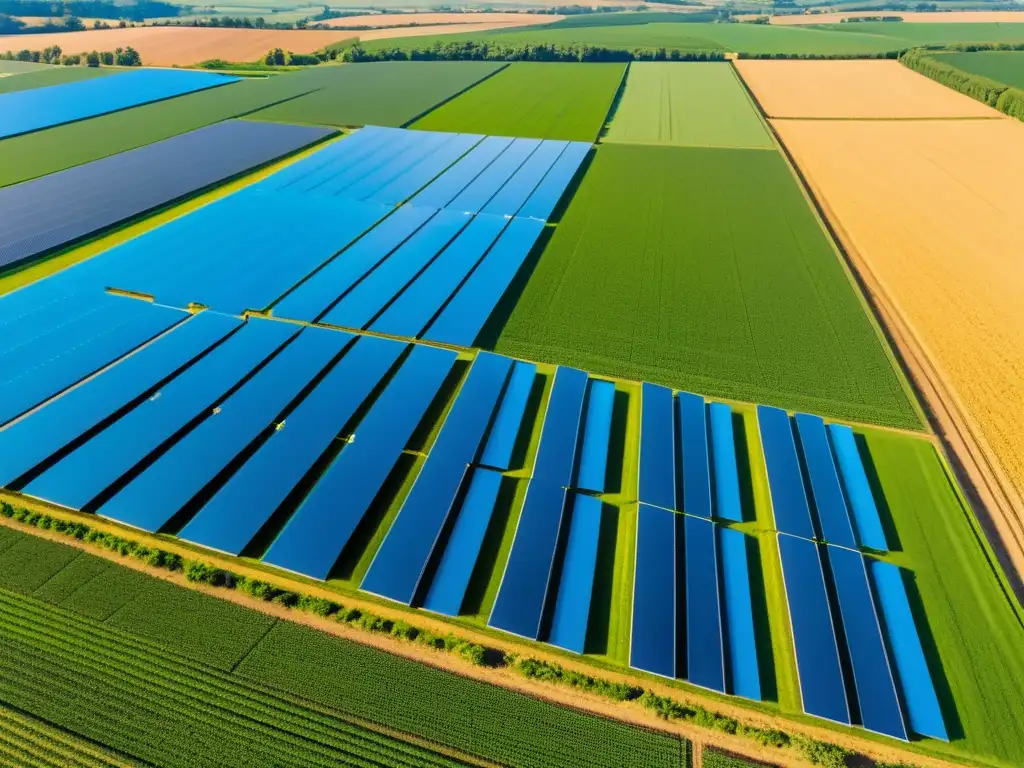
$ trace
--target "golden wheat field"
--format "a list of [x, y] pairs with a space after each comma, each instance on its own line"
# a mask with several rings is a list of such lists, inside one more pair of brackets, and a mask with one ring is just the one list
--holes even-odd
[[1024, 125], [1012, 120], [974, 121], [782, 121], [772, 122], [856, 257], [871, 273], [976, 428], [1019, 495], [1024, 489], [1024, 432], [1020, 428], [1024, 405], [1024, 259], [1021, 254], [1020, 213], [1024, 206]]
[[768, 116], [780, 118], [881, 118], [1002, 117], [997, 111], [890, 60], [811, 61], [789, 60], [736, 60], [735, 65]]

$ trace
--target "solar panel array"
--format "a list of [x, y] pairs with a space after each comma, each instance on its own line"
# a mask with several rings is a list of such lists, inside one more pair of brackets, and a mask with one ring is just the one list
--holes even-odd
[[305, 147], [334, 133], [333, 129], [233, 120], [229, 120], [143, 147], [9, 187], [0, 189], [0, 208], [5, 214], [0, 220], [0, 268], [12, 266], [136, 216]]
[[9, 93], [0, 95], [0, 139], [83, 119], [238, 81], [238, 77], [191, 70], [146, 69], [115, 74], [105, 77]]

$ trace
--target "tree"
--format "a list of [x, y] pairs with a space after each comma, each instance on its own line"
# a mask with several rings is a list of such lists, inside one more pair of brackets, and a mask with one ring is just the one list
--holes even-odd
[[99, 67], [100, 63], [100, 56], [96, 51], [92, 51], [86, 55], [86, 63], [88, 67]]
[[105, 66], [113, 66], [114, 62], [114, 53], [107, 51], [100, 53], [101, 63]]
[[86, 29], [84, 22], [79, 17], [71, 15], [65, 18], [64, 25], [66, 31], [82, 31]]
[[282, 48], [276, 48], [270, 51], [269, 51], [264, 60], [264, 63], [269, 66], [283, 66], [286, 62], [286, 56]]
[[117, 48], [114, 53], [116, 64], [120, 66], [141, 66], [141, 58], [138, 52], [130, 46], [123, 49]]

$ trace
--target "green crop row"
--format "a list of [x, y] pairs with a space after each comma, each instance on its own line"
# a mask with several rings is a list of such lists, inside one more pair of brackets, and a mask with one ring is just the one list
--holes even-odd
[[764, 766], [764, 764], [755, 762], [739, 756], [724, 752], [714, 748], [706, 746], [703, 750], [702, 757], [702, 763], [705, 768], [758, 768]]
[[124, 758], [32, 717], [0, 704], [0, 765], [17, 766], [21, 768], [119, 768], [137, 765], [134, 761]]

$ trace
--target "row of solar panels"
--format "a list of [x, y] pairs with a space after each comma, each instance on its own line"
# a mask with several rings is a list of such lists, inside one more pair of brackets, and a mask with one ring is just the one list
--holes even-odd
[[0, 139], [92, 117], [237, 81], [238, 77], [191, 70], [149, 69], [114, 74], [106, 77], [19, 91], [0, 95]]
[[298, 150], [336, 132], [332, 129], [235, 120], [229, 120], [43, 177], [0, 189], [0, 208], [5, 214], [0, 220], [0, 269], [23, 262], [193, 193]]
[[[777, 531], [854, 549], [858, 546], [884, 552], [889, 547], [855, 436], [850, 427], [838, 424], [826, 425], [820, 417], [799, 412], [791, 419], [786, 411], [761, 404], [756, 408]], [[792, 426], [795, 421], [799, 444], [795, 441]], [[805, 476], [809, 479], [810, 494], [805, 486]]]
[[901, 570], [895, 565], [866, 557], [857, 551], [780, 533], [778, 539], [789, 606], [804, 712], [845, 724], [860, 722], [866, 729], [905, 740], [910, 732], [944, 740], [948, 738], [936, 692], [926, 660]]

